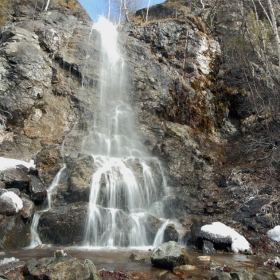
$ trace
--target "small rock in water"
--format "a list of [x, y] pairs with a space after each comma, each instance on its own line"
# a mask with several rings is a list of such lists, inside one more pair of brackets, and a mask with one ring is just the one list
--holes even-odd
[[201, 261], [211, 261], [211, 257], [209, 256], [198, 256], [197, 259]]
[[65, 250], [57, 250], [56, 252], [55, 250], [54, 257], [56, 258], [68, 256], [66, 255], [68, 254], [63, 251]]
[[179, 246], [176, 242], [172, 241], [170, 241], [160, 245], [153, 250], [151, 254], [151, 261], [155, 266], [163, 268], [173, 268], [177, 266], [184, 265], [189, 263], [189, 257], [187, 252], [183, 247]]
[[207, 240], [203, 240], [203, 247], [202, 249], [204, 254], [215, 254], [216, 252], [214, 248], [214, 244], [211, 241]]
[[198, 270], [198, 268], [194, 266], [190, 265], [183, 265], [179, 266], [173, 268], [173, 273], [177, 276], [183, 279], [187, 278], [192, 275], [192, 273], [196, 270]]
[[137, 261], [145, 261], [145, 258], [143, 258], [138, 254], [134, 252], [133, 251], [129, 258], [130, 260]]

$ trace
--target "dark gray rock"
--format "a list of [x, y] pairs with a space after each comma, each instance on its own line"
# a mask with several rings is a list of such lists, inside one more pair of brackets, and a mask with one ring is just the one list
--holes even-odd
[[151, 254], [151, 260], [152, 264], [158, 267], [169, 269], [180, 265], [184, 265], [189, 263], [189, 258], [186, 250], [175, 242], [173, 241], [169, 241], [171, 242], [164, 243], [160, 245], [154, 249], [153, 250]]
[[202, 249], [203, 253], [208, 255], [215, 254], [216, 252], [214, 246], [214, 245], [211, 241], [207, 240], [203, 240], [203, 245]]
[[29, 199], [30, 198], [26, 195], [24, 193], [21, 197], [23, 203], [23, 207], [20, 212], [20, 214], [23, 218], [27, 219], [31, 219], [32, 218], [35, 211], [35, 205], [33, 201]]
[[174, 225], [172, 224], [173, 225], [168, 225], [165, 230], [164, 233], [164, 242], [174, 241], [177, 242], [179, 237], [178, 232], [176, 230]]
[[47, 196], [47, 192], [43, 184], [39, 178], [33, 175], [30, 175], [30, 180], [28, 189], [30, 194], [31, 199], [35, 201], [35, 202], [39, 202], [39, 203], [43, 201], [46, 197]]
[[94, 161], [92, 156], [86, 155], [81, 155], [80, 153], [79, 158], [66, 157], [66, 160], [68, 176], [67, 183], [67, 188], [62, 194], [67, 202], [68, 203], [76, 202], [80, 201], [87, 202], [89, 201], [90, 189], [90, 184], [91, 178], [94, 172]]
[[0, 180], [4, 183], [6, 188], [16, 188], [20, 190], [25, 190], [29, 183], [29, 179], [30, 180], [27, 174], [28, 173], [28, 169], [26, 167], [22, 166], [18, 166], [15, 168], [9, 169], [0, 172]]
[[22, 220], [19, 215], [9, 216], [1, 215], [0, 213], [0, 247], [1, 249], [8, 248], [13, 248], [26, 247], [30, 242], [29, 238], [28, 238], [30, 230], [29, 225], [24, 224]]
[[147, 240], [149, 244], [153, 244], [153, 242], [157, 233], [159, 228], [160, 228], [163, 223], [162, 221], [155, 217], [151, 215], [147, 214], [144, 218], [145, 221], [144, 226], [145, 224], [146, 234]]
[[56, 207], [51, 208], [48, 212], [45, 212], [41, 215], [38, 226], [38, 232], [41, 239], [43, 243], [60, 244], [64, 245], [69, 244], [79, 243], [83, 241], [84, 237], [84, 231], [86, 224], [88, 207], [88, 203], [81, 202], [79, 203], [70, 204], [66, 206]]

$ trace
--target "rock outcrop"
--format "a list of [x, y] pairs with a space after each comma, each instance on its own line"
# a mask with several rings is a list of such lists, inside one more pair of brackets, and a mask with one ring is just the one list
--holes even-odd
[[[160, 159], [164, 172], [167, 176], [168, 194], [164, 200], [164, 211], [167, 218], [177, 218], [181, 221], [198, 217], [208, 224], [218, 220], [235, 226], [255, 247], [264, 246], [265, 233], [279, 223], [279, 203], [276, 196], [279, 190], [279, 117], [277, 91], [279, 68], [274, 61], [272, 44], [268, 37], [267, 57], [272, 70], [267, 78], [267, 69], [256, 57], [251, 48], [247, 56], [242, 53], [240, 38], [236, 37], [244, 19], [249, 29], [254, 26], [256, 18], [252, 16], [252, 4], [236, 0], [227, 3], [208, 0], [199, 1], [169, 0], [164, 3], [150, 8], [148, 21], [144, 23], [146, 10], [138, 11], [132, 21], [121, 26], [119, 30], [131, 81], [131, 98], [141, 141], [149, 153]], [[45, 203], [46, 190], [65, 163], [66, 168], [53, 199], [54, 209], [41, 215], [39, 230], [45, 242], [68, 244], [81, 242], [86, 216], [86, 204], [89, 200], [89, 186], [95, 163], [91, 157], [80, 153], [84, 137], [89, 131], [97, 101], [95, 97], [100, 79], [100, 35], [91, 29], [92, 23], [77, 1], [53, 1], [45, 12], [44, 1], [37, 1], [35, 8], [32, 1], [25, 0], [17, 6], [3, 3], [9, 16], [0, 12], [1, 27], [0, 32], [0, 156], [28, 161], [35, 159], [36, 170], [27, 170], [21, 167], [0, 173], [0, 188], [9, 191], [16, 188], [24, 207], [19, 211], [1, 213], [1, 230], [4, 225], [2, 247], [20, 246], [28, 241], [19, 240], [24, 236], [35, 207]], [[149, 215], [148, 240], [152, 240], [161, 224], [159, 220]], [[177, 235], [168, 229], [165, 238], [177, 240]], [[263, 15], [258, 4], [256, 8], [262, 21]], [[53, 223], [57, 223], [55, 235], [51, 232]], [[232, 46], [239, 47], [240, 53], [239, 57]], [[191, 222], [184, 222], [187, 231]], [[158, 185], [164, 183], [157, 180]]]

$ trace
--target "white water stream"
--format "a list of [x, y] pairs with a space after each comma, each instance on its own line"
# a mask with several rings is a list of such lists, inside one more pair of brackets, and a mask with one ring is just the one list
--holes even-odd
[[31, 226], [31, 240], [30, 245], [26, 248], [28, 249], [32, 249], [40, 245], [42, 245], [42, 243], [37, 230], [39, 220], [42, 214], [50, 210], [52, 206], [52, 195], [56, 192], [56, 188], [58, 187], [61, 175], [63, 171], [66, 167], [65, 163], [62, 168], [60, 170], [56, 175], [52, 182], [47, 191], [47, 208], [41, 211], [38, 211], [34, 214]]
[[[94, 27], [101, 35], [101, 67], [98, 88], [97, 101], [93, 109], [94, 116], [91, 127], [84, 138], [80, 153], [92, 155], [94, 162], [94, 172], [91, 179], [89, 203], [84, 239], [84, 247], [142, 247], [156, 245], [163, 241], [163, 236], [166, 226], [173, 223], [169, 220], [165, 222], [162, 202], [164, 196], [168, 195], [166, 181], [160, 161], [156, 158], [150, 156], [146, 153], [136, 129], [134, 112], [130, 104], [130, 89], [126, 66], [118, 48], [116, 27], [106, 19], [101, 17]], [[46, 209], [37, 212], [34, 216], [31, 228], [31, 239], [30, 249], [42, 244], [37, 229], [40, 217], [43, 213], [50, 210], [52, 206], [52, 194], [56, 192], [62, 171], [68, 167], [64, 166], [56, 176], [48, 191], [48, 205]]]
[[147, 155], [136, 131], [133, 109], [130, 104], [130, 96], [129, 83], [126, 66], [118, 48], [116, 27], [102, 16], [93, 27], [100, 33], [102, 42], [102, 66], [100, 70], [100, 77], [98, 105], [94, 110], [94, 117], [92, 128], [89, 132], [88, 136], [84, 139], [82, 152], [93, 155], [96, 171], [92, 176], [88, 215], [85, 236], [85, 246], [145, 246], [154, 244], [148, 237], [150, 215], [163, 219], [163, 210], [161, 199], [165, 192], [166, 182], [160, 162], [156, 159]]

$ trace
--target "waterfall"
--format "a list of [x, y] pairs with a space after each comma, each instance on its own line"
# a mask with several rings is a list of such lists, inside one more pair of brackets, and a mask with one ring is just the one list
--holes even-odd
[[52, 206], [52, 195], [55, 193], [60, 181], [61, 175], [64, 170], [67, 167], [64, 163], [63, 166], [56, 175], [51, 184], [47, 190], [47, 206], [44, 210], [38, 211], [34, 214], [33, 219], [31, 225], [31, 231], [30, 229], [31, 235], [31, 240], [30, 245], [26, 248], [31, 249], [43, 244], [42, 243], [38, 233], [37, 229], [40, 217], [41, 217], [42, 213], [46, 212], [50, 210]]
[[85, 246], [143, 246], [152, 245], [147, 232], [148, 225], [147, 220], [151, 217], [163, 218], [163, 209], [161, 200], [166, 188], [166, 181], [163, 175], [162, 167], [157, 159], [147, 154], [136, 131], [135, 118], [130, 102], [129, 82], [124, 60], [118, 47], [118, 36], [116, 27], [101, 16], [94, 27], [100, 34], [102, 43], [101, 49], [102, 55], [99, 86], [98, 105], [94, 110], [94, 117], [90, 131], [83, 141], [82, 153], [93, 155], [95, 171], [92, 176], [86, 229], [84, 242]]

